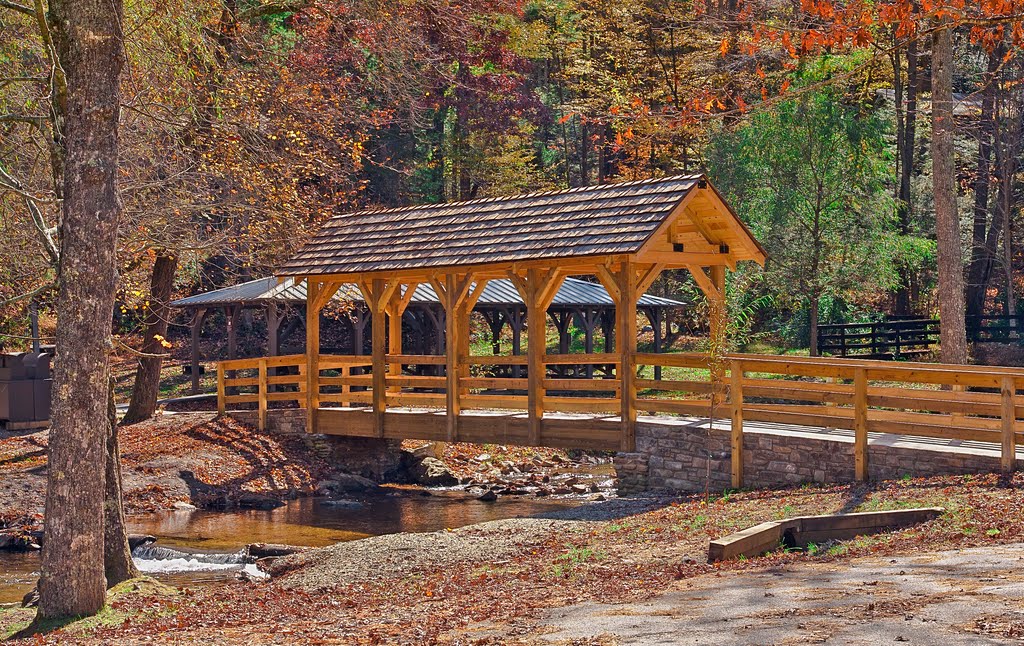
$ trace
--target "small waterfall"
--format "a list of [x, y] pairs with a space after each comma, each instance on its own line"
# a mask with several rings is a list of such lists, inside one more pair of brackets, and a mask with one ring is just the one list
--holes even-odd
[[140, 571], [149, 573], [164, 572], [178, 572], [212, 570], [242, 569], [248, 562], [246, 558], [242, 552], [232, 553], [210, 553], [192, 552], [149, 544], [137, 547], [132, 551], [132, 555]]

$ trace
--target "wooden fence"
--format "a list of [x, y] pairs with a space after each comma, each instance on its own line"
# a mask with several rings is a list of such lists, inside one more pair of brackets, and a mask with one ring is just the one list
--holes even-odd
[[1016, 315], [999, 315], [971, 316], [967, 318], [967, 333], [970, 340], [976, 343], [1021, 343], [1024, 339], [1024, 314]]
[[820, 352], [834, 356], [885, 359], [900, 359], [927, 354], [933, 345], [938, 343], [939, 321], [934, 319], [908, 319], [876, 322], [822, 325], [818, 327], [818, 347]]
[[[868, 432], [956, 440], [990, 442], [1001, 446], [1003, 471], [1014, 470], [1016, 448], [1024, 431], [1019, 420], [1024, 410], [1016, 395], [1024, 386], [1023, 369], [886, 361], [733, 354], [712, 362], [705, 354], [633, 354], [630, 390], [637, 393], [631, 403], [641, 413], [732, 418], [732, 481], [736, 487], [742, 486], [744, 420], [803, 426], [853, 430], [856, 478], [868, 478]], [[218, 369], [218, 408], [222, 412], [234, 404], [256, 404], [262, 428], [271, 401], [304, 408], [311, 399], [319, 410], [354, 407], [365, 412], [374, 400], [371, 356], [322, 356], [313, 399], [308, 398], [304, 355], [220, 362]], [[619, 448], [621, 425], [603, 422], [622, 414], [622, 381], [616, 376], [577, 380], [545, 376], [539, 398], [544, 413], [587, 413], [591, 417], [545, 424], [539, 444], [613, 450]], [[528, 378], [492, 377], [488, 370], [496, 366], [526, 365], [526, 356], [474, 356], [465, 358], [456, 399], [460, 410], [521, 411], [529, 407]], [[404, 369], [445, 363], [445, 357], [430, 355], [387, 355], [383, 382], [385, 408], [445, 410], [447, 377], [408, 375]], [[614, 364], [617, 356], [601, 354], [544, 355], [543, 362], [548, 367], [566, 364]], [[405, 416], [382, 436], [444, 439], [443, 430], [419, 433], [414, 417]], [[352, 414], [331, 433], [373, 436], [373, 415]], [[459, 440], [528, 443], [526, 436], [495, 437], [483, 425]], [[660, 366], [666, 378], [650, 379], [654, 366]]]

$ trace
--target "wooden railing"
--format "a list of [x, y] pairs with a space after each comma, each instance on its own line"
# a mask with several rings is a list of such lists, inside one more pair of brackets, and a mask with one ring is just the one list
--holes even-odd
[[[868, 432], [953, 440], [991, 442], [1001, 446], [1003, 470], [1014, 469], [1016, 445], [1021, 442], [1023, 405], [1016, 398], [1024, 383], [1023, 369], [864, 360], [733, 354], [713, 360], [702, 354], [635, 354], [631, 376], [637, 395], [632, 404], [641, 413], [731, 418], [733, 485], [742, 486], [744, 421], [853, 430], [855, 470], [859, 480], [868, 478]], [[302, 408], [310, 399], [306, 390], [305, 357], [294, 356], [226, 361], [218, 365], [218, 409], [223, 412], [230, 404], [256, 403], [264, 426], [268, 402], [289, 402]], [[458, 402], [462, 409], [524, 410], [529, 407], [528, 377], [489, 376], [488, 366], [527, 365], [525, 356], [466, 356], [458, 382]], [[621, 415], [623, 381], [619, 378], [565, 379], [544, 375], [540, 400], [544, 412], [583, 413], [612, 418]], [[368, 356], [322, 356], [313, 400], [317, 409], [323, 405], [368, 406], [373, 404], [372, 358]], [[384, 379], [386, 407], [445, 409], [447, 377], [410, 375], [398, 368], [443, 364], [446, 357], [429, 355], [387, 355], [389, 370]], [[615, 364], [616, 355], [594, 354], [544, 355], [543, 365], [580, 364]], [[667, 377], [659, 380], [647, 377], [657, 365]]]

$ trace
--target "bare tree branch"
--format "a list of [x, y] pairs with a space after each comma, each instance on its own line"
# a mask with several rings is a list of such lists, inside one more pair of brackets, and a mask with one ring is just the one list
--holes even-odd
[[30, 16], [34, 16], [35, 13], [32, 7], [18, 4], [9, 0], [0, 0], [0, 8], [6, 8]]

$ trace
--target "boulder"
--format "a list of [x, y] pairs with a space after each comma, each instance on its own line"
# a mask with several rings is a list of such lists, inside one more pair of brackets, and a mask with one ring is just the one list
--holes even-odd
[[415, 472], [416, 478], [418, 483], [425, 486], [454, 486], [458, 484], [458, 480], [443, 462], [435, 458], [427, 457], [422, 460], [416, 468]]
[[478, 497], [477, 499], [481, 501], [489, 502], [496, 501], [498, 498], [497, 494], [494, 491], [488, 490]]
[[245, 492], [238, 497], [237, 504], [239, 507], [255, 509], [271, 510], [284, 505], [284, 503], [277, 499], [266, 495], [250, 492]]
[[337, 472], [332, 474], [328, 479], [320, 482], [316, 491], [323, 495], [329, 495], [333, 493], [344, 493], [373, 491], [379, 488], [378, 484], [367, 478], [353, 474]]

